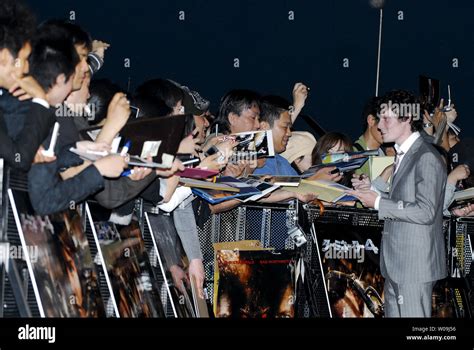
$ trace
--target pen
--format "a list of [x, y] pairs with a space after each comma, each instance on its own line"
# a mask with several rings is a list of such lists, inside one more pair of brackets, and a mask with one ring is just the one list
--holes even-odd
[[131, 146], [131, 141], [127, 141], [122, 149], [120, 154], [121, 156], [125, 156], [128, 152]]
[[133, 169], [129, 169], [127, 170], [126, 170], [123, 172], [122, 173], [120, 176], [122, 177], [126, 177], [132, 175], [133, 175], [134, 171]]
[[200, 161], [199, 158], [195, 158], [187, 161], [182, 162], [183, 165], [187, 165], [199, 162]]

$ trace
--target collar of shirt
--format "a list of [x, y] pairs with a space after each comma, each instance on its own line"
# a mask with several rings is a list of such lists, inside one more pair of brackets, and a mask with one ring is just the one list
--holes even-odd
[[415, 142], [420, 136], [420, 133], [418, 132], [413, 132], [400, 146], [396, 144], [395, 143], [395, 148], [397, 152], [398, 153], [403, 152], [402, 158], [404, 154], [405, 155]]

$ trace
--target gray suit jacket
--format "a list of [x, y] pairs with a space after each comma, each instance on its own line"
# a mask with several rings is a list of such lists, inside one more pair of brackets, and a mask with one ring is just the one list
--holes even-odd
[[446, 168], [441, 157], [434, 147], [419, 137], [405, 155], [396, 174], [393, 178], [388, 195], [382, 194], [379, 206], [379, 219], [385, 220], [381, 246], [381, 267], [382, 275], [397, 283], [422, 283], [434, 281], [444, 278], [447, 274], [445, 243], [443, 232], [443, 208], [446, 180]]

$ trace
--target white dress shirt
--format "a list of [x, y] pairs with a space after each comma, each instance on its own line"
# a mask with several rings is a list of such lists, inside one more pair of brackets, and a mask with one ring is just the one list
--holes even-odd
[[[394, 173], [392, 176], [392, 180], [393, 180], [393, 176], [398, 170], [399, 169], [404, 157], [409, 150], [420, 136], [420, 132], [413, 132], [400, 146], [396, 144], [395, 145], [395, 151], [396, 149], [398, 155], [397, 156], [398, 165]], [[379, 210], [379, 206], [381, 197], [380, 193], [375, 201], [374, 205], [374, 209]]]

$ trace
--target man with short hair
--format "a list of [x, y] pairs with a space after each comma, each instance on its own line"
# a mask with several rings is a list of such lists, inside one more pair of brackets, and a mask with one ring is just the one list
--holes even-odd
[[[354, 151], [378, 150], [380, 156], [384, 156], [385, 154], [381, 147], [383, 143], [382, 136], [378, 128], [379, 118], [377, 115], [377, 109], [380, 98], [376, 97], [372, 97], [366, 104], [362, 115], [364, 123], [364, 132], [354, 143]], [[366, 162], [363, 166], [355, 171], [356, 175], [364, 174], [369, 175], [370, 171], [369, 162]]]
[[[29, 70], [28, 59], [31, 52], [31, 46], [30, 41], [35, 29], [35, 23], [33, 15], [20, 1], [12, 0], [1, 0], [0, 5], [0, 53], [0, 158], [4, 158], [6, 164], [13, 168], [23, 171], [28, 171], [36, 156], [41, 158], [39, 147], [48, 134], [54, 123], [54, 116], [46, 100], [46, 94], [32, 76], [25, 77]], [[24, 100], [32, 97], [30, 102], [20, 103], [18, 99]], [[8, 119], [9, 114], [13, 117], [17, 116], [11, 124]]]
[[353, 180], [355, 190], [347, 193], [357, 196], [366, 207], [377, 209], [380, 220], [385, 220], [381, 246], [381, 271], [385, 279], [384, 293], [385, 297], [385, 317], [430, 317], [432, 292], [435, 282], [447, 276], [445, 245], [443, 231], [443, 208], [446, 180], [446, 170], [442, 158], [435, 148], [420, 136], [422, 120], [414, 107], [406, 113], [404, 108], [394, 108], [405, 105], [416, 106], [417, 101], [413, 95], [403, 90], [389, 92], [382, 100], [379, 126], [384, 142], [394, 142], [397, 153], [389, 193], [378, 193], [374, 191], [360, 188], [361, 184]]

